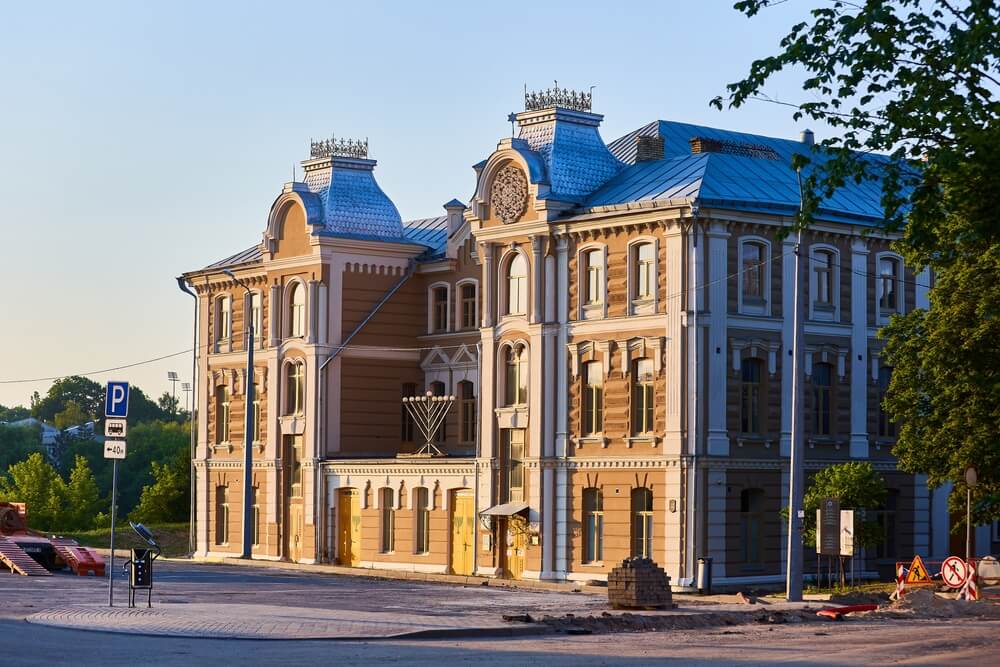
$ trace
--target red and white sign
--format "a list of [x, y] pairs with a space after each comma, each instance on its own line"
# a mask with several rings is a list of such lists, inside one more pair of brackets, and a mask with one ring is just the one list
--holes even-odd
[[967, 564], [963, 559], [954, 556], [950, 556], [942, 562], [941, 569], [941, 574], [943, 582], [949, 587], [955, 589], [963, 587], [968, 579], [970, 573]]

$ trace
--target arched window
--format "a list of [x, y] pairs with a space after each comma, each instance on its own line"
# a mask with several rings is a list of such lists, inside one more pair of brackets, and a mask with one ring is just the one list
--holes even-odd
[[[435, 381], [430, 383], [430, 390], [434, 396], [446, 396], [446, 387], [443, 381]], [[436, 442], [443, 443], [447, 440], [447, 417], [441, 423], [435, 435]]]
[[228, 486], [220, 485], [215, 488], [215, 518], [216, 522], [215, 527], [215, 543], [218, 545], [227, 545], [229, 541], [229, 509]]
[[898, 285], [899, 281], [899, 261], [892, 257], [880, 257], [879, 262], [878, 297], [879, 311], [890, 313], [898, 311], [899, 299]]
[[742, 360], [741, 369], [741, 397], [740, 401], [741, 413], [741, 432], [748, 434], [758, 434], [762, 433], [760, 416], [761, 412], [761, 379], [763, 363], [760, 359], [752, 358]]
[[304, 413], [305, 388], [305, 382], [304, 365], [300, 362], [294, 362], [286, 365], [286, 415], [300, 415]]
[[755, 488], [741, 490], [740, 500], [741, 546], [743, 563], [751, 565], [761, 564], [762, 560], [762, 534], [764, 490]]
[[380, 509], [380, 553], [390, 553], [394, 551], [394, 528], [395, 521], [394, 492], [392, 488], [386, 487], [380, 489], [379, 493]]
[[832, 364], [820, 363], [814, 366], [812, 379], [813, 389], [813, 435], [829, 435], [831, 431], [831, 417], [833, 370]]
[[448, 331], [448, 310], [449, 292], [447, 286], [439, 286], [432, 289], [432, 332], [439, 333]]
[[602, 304], [604, 300], [604, 254], [602, 249], [594, 249], [586, 251], [582, 254], [584, 287], [583, 302], [585, 306], [597, 306]]
[[582, 433], [587, 436], [603, 432], [603, 368], [600, 362], [594, 361], [584, 364], [583, 381], [583, 402]]
[[232, 332], [232, 326], [231, 299], [227, 296], [219, 296], [215, 302], [215, 336], [216, 352], [228, 352], [230, 348]]
[[230, 436], [230, 399], [228, 387], [223, 385], [216, 388], [215, 399], [215, 413], [216, 421], [215, 426], [216, 440], [216, 444], [225, 444], [229, 442]]
[[465, 380], [459, 382], [460, 418], [460, 433], [462, 442], [471, 443], [476, 440], [476, 398], [474, 394], [474, 386], [472, 382]]
[[631, 495], [631, 527], [632, 531], [631, 538], [632, 545], [631, 552], [631, 557], [652, 558], [653, 550], [653, 497], [652, 490], [644, 487], [633, 488]]
[[506, 275], [506, 315], [523, 315], [527, 314], [528, 288], [528, 265], [525, 256], [519, 253], [509, 262]]
[[828, 308], [833, 308], [834, 285], [833, 280], [834, 254], [828, 250], [818, 250], [813, 253], [813, 274], [816, 280], [813, 301], [815, 305]]
[[477, 310], [477, 291], [475, 283], [465, 283], [461, 285], [460, 294], [460, 302], [461, 324], [461, 329], [473, 329], [477, 327], [478, 314]]
[[505, 406], [524, 405], [527, 401], [527, 387], [528, 379], [527, 370], [528, 364], [526, 347], [522, 346], [505, 348]]
[[306, 324], [306, 314], [305, 310], [306, 300], [305, 289], [302, 284], [298, 282], [294, 282], [291, 286], [291, 293], [289, 299], [289, 337], [303, 337], [305, 334]]
[[654, 429], [654, 368], [652, 360], [643, 358], [633, 361], [632, 392], [632, 435], [639, 435], [651, 433]]
[[414, 552], [419, 554], [429, 553], [430, 521], [429, 494], [427, 487], [419, 487], [414, 490], [414, 531], [415, 537]]
[[584, 557], [583, 562], [588, 563], [599, 562], [603, 560], [603, 495], [601, 489], [592, 487], [583, 490], [584, 549]]
[[888, 367], [879, 367], [878, 380], [878, 398], [879, 402], [878, 421], [878, 436], [884, 438], [896, 438], [896, 424], [890, 418], [886, 411], [884, 403], [889, 387], [891, 381], [892, 369]]

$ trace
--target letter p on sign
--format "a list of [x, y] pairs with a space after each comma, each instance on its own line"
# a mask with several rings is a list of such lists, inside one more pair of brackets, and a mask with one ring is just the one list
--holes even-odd
[[105, 414], [106, 417], [117, 418], [123, 419], [127, 417], [129, 393], [129, 384], [126, 382], [108, 382], [106, 391]]

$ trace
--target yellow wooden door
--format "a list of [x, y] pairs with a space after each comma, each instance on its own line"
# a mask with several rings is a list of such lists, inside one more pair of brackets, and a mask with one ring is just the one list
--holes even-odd
[[358, 566], [360, 562], [360, 545], [361, 541], [360, 530], [361, 524], [359, 491], [355, 489], [340, 489], [338, 521], [338, 561], [341, 565], [350, 566]]
[[475, 553], [474, 498], [472, 494], [459, 492], [454, 495], [453, 499], [452, 522], [452, 547], [451, 566], [453, 574], [472, 575]]
[[507, 518], [507, 546], [506, 555], [508, 576], [512, 579], [521, 579], [524, 570], [525, 554], [527, 543], [527, 523], [524, 517], [517, 515]]
[[300, 505], [292, 505], [289, 509], [289, 538], [288, 551], [290, 560], [297, 562], [301, 560], [302, 554], [303, 528], [303, 507]]

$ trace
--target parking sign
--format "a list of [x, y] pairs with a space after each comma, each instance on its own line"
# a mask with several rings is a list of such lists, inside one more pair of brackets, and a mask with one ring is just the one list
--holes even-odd
[[127, 417], [129, 394], [129, 384], [126, 382], [108, 382], [106, 391], [105, 414], [106, 417], [123, 419]]

